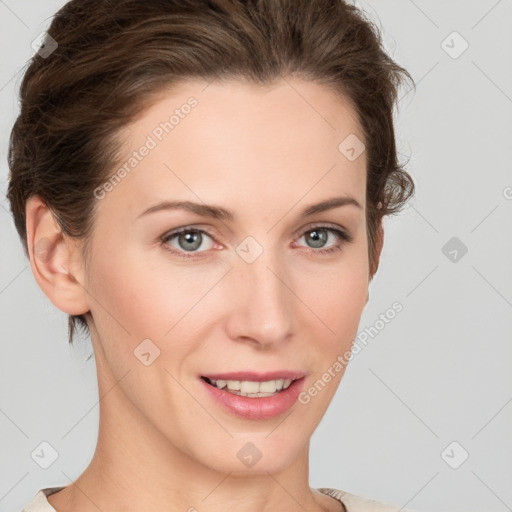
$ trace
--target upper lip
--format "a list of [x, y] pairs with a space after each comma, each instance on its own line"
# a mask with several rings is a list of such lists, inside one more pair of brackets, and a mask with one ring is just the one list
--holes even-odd
[[287, 379], [296, 380], [305, 376], [304, 372], [288, 370], [278, 370], [270, 372], [241, 371], [225, 373], [207, 374], [201, 376], [213, 380], [227, 380], [244, 381], [263, 382], [281, 379]]

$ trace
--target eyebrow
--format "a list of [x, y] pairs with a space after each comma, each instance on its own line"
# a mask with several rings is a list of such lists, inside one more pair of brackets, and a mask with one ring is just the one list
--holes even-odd
[[[232, 221], [235, 219], [235, 213], [231, 210], [218, 206], [196, 203], [189, 201], [163, 201], [142, 212], [137, 218], [138, 219], [155, 212], [179, 209], [186, 210], [203, 217], [208, 217], [221, 220]], [[307, 207], [300, 212], [299, 217], [302, 218], [311, 216], [315, 214], [347, 205], [353, 205], [362, 210], [362, 207], [356, 199], [350, 196], [335, 197]]]

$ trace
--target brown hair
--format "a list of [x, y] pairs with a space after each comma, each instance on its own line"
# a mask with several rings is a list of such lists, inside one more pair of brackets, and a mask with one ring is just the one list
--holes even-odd
[[[87, 252], [87, 240], [93, 229], [96, 200], [93, 191], [111, 177], [120, 147], [117, 134], [147, 106], [154, 94], [188, 78], [198, 79], [231, 78], [267, 85], [291, 75], [323, 84], [344, 97], [354, 107], [364, 131], [367, 162], [367, 184], [366, 197], [369, 262], [373, 269], [377, 229], [383, 217], [398, 212], [414, 192], [414, 182], [397, 160], [393, 116], [399, 86], [406, 79], [415, 84], [408, 72], [392, 60], [383, 49], [380, 31], [360, 9], [339, 0], [71, 0], [57, 12], [47, 32], [58, 44], [49, 45], [31, 58], [20, 88], [21, 110], [11, 133], [9, 152], [10, 179], [7, 196], [10, 202], [16, 227], [28, 257], [25, 210], [27, 198], [38, 194], [51, 211], [64, 234], [84, 241], [84, 256]], [[86, 315], [69, 315], [69, 344], [78, 325], [88, 331], [87, 320]]]

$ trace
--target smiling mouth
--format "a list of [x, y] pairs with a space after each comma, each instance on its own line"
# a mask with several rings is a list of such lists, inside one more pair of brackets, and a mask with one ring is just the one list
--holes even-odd
[[252, 398], [261, 398], [274, 396], [288, 389], [293, 382], [299, 379], [278, 379], [261, 382], [257, 381], [249, 381], [227, 380], [219, 379], [215, 380], [203, 376], [202, 379], [210, 385], [216, 388], [234, 395]]

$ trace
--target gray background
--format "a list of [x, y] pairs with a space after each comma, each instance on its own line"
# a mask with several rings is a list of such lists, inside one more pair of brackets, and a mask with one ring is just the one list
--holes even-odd
[[[331, 406], [311, 440], [311, 486], [333, 487], [419, 511], [512, 511], [512, 371], [512, 187], [512, 0], [374, 0], [356, 2], [381, 26], [390, 55], [410, 71], [418, 85], [416, 93], [403, 90], [397, 117], [397, 134], [400, 153], [416, 183], [418, 193], [401, 214], [386, 221], [384, 250], [379, 270], [370, 288], [370, 300], [361, 319], [360, 332], [371, 326], [398, 300], [404, 309], [353, 358]], [[16, 91], [22, 67], [33, 52], [29, 43], [48, 26], [49, 16], [64, 2], [0, 0], [0, 46], [2, 53], [0, 83], [0, 176], [2, 196], [0, 200], [0, 454], [0, 511], [18, 511], [43, 487], [68, 484], [84, 470], [95, 449], [99, 411], [94, 360], [85, 361], [91, 351], [89, 339], [78, 340], [75, 350], [67, 347], [67, 315], [55, 309], [36, 284], [16, 233], [5, 197], [7, 182], [7, 138], [17, 111]], [[30, 456], [43, 440], [49, 442], [60, 455], [48, 469], [42, 469]], [[451, 254], [441, 249], [454, 236], [469, 249], [465, 256]], [[465, 39], [469, 48], [460, 55]]]

